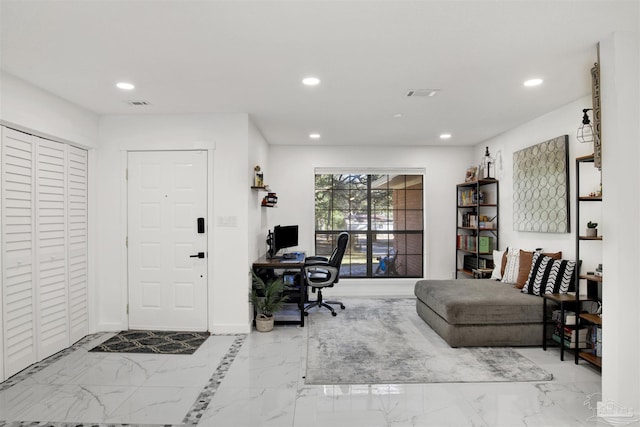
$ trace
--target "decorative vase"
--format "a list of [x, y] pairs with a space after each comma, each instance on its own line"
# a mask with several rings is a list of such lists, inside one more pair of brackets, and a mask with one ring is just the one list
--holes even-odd
[[260, 332], [268, 332], [272, 330], [274, 326], [274, 316], [266, 316], [263, 314], [258, 314], [255, 321], [256, 325], [256, 329]]
[[589, 237], [597, 237], [597, 228], [587, 228], [586, 231], [586, 236]]

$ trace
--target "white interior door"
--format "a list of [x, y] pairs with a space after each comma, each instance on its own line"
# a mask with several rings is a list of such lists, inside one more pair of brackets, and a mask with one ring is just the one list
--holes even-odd
[[88, 179], [88, 151], [69, 145], [68, 150], [67, 181], [68, 209], [67, 223], [68, 258], [69, 316], [70, 342], [74, 343], [89, 333], [88, 316], [88, 296], [87, 292], [88, 264], [88, 191], [87, 185]]
[[67, 194], [66, 171], [67, 145], [36, 137], [36, 161], [35, 165], [36, 185], [36, 207], [35, 211], [36, 227], [36, 270], [37, 274], [36, 311], [37, 351], [38, 361], [63, 349], [69, 345], [68, 283], [67, 278]]
[[1, 289], [2, 293], [2, 314], [4, 366], [4, 377], [8, 378], [36, 361], [35, 288], [34, 244], [35, 234], [33, 221], [34, 215], [34, 164], [33, 157], [35, 149], [32, 136], [3, 127], [2, 142], [2, 250], [3, 265]]
[[207, 331], [207, 260], [207, 233], [198, 231], [198, 217], [207, 225], [207, 151], [148, 151], [128, 153], [128, 233], [129, 329], [182, 330]]

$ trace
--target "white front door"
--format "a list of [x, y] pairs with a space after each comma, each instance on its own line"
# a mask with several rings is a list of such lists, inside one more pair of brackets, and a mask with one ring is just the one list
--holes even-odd
[[207, 326], [207, 179], [207, 151], [146, 151], [128, 153], [128, 255], [129, 329], [137, 329], [207, 331]]

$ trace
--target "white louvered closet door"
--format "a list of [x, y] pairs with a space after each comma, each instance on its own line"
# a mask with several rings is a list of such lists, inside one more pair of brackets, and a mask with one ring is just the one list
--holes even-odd
[[36, 325], [38, 350], [37, 355], [40, 360], [69, 346], [69, 322], [67, 272], [67, 200], [66, 157], [67, 145], [46, 140], [36, 137], [36, 258], [37, 262]]
[[74, 343], [88, 334], [88, 301], [87, 288], [88, 266], [88, 215], [87, 192], [87, 168], [88, 160], [87, 151], [69, 145], [68, 150], [67, 183], [68, 205], [67, 213], [68, 217], [68, 255], [69, 313], [70, 342]]
[[37, 361], [36, 342], [34, 241], [35, 237], [34, 222], [34, 177], [33, 158], [34, 144], [31, 136], [6, 128], [2, 128], [2, 286], [2, 294], [4, 377], [7, 378]]

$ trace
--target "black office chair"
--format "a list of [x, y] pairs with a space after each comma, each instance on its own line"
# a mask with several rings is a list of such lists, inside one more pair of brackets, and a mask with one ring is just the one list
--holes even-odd
[[317, 292], [318, 295], [317, 300], [310, 303], [304, 309], [305, 315], [308, 315], [308, 310], [313, 307], [324, 307], [330, 310], [333, 316], [338, 315], [330, 304], [339, 304], [341, 309], [345, 309], [344, 303], [337, 301], [323, 301], [322, 288], [329, 287], [333, 287], [339, 280], [339, 276], [342, 259], [346, 251], [350, 235], [346, 232], [342, 232], [338, 237], [337, 244], [330, 258], [314, 256], [306, 258], [304, 270], [307, 284], [312, 287], [313, 292]]

